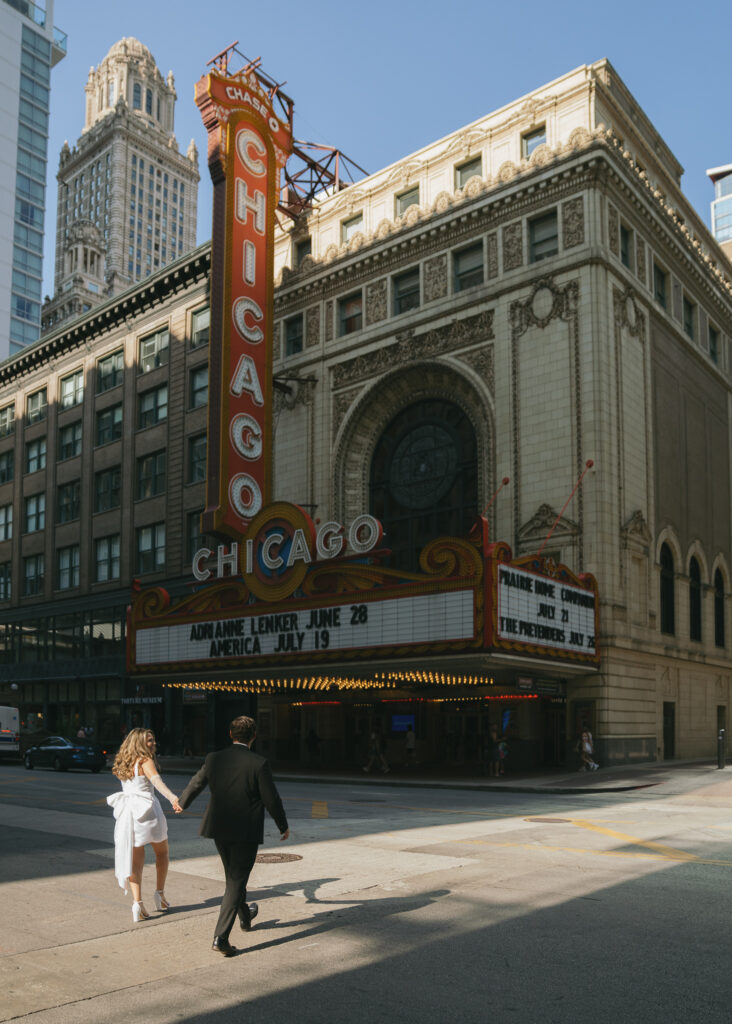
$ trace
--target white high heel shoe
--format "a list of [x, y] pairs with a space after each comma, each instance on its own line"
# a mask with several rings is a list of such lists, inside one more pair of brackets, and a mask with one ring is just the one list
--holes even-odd
[[165, 896], [164, 890], [156, 890], [154, 893], [154, 899], [157, 911], [166, 911], [170, 909], [170, 905]]
[[132, 906], [132, 910], [133, 922], [137, 923], [141, 920], [147, 919], [151, 916], [146, 910], [142, 901], [134, 902]]

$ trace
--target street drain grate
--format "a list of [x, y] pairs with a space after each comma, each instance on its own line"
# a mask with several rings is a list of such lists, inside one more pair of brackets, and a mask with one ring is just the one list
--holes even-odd
[[568, 823], [572, 820], [570, 819], [556, 817], [532, 817], [524, 819], [525, 821], [535, 823]]
[[257, 855], [256, 860], [257, 863], [282, 863], [299, 861], [303, 859], [301, 855], [282, 853], [266, 853]]

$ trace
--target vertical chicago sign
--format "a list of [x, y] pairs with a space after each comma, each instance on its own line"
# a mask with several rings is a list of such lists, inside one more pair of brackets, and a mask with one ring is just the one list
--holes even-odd
[[[279, 196], [280, 173], [292, 149], [291, 107], [275, 86], [251, 66], [232, 76], [215, 69], [196, 84], [196, 101], [208, 134], [208, 163], [214, 186], [211, 304], [210, 366], [206, 507], [202, 519], [203, 531], [241, 538], [251, 520], [270, 501], [272, 432], [271, 421], [273, 281], [273, 249], [275, 214]], [[275, 98], [285, 110], [284, 120], [276, 115]]]

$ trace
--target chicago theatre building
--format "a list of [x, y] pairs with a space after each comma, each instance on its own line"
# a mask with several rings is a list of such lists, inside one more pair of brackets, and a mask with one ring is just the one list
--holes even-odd
[[[25, 719], [58, 732], [81, 719], [110, 734], [135, 721], [167, 729], [169, 748], [200, 752], [223, 739], [232, 714], [253, 710], [260, 721], [260, 749], [280, 765], [316, 760], [324, 766], [359, 766], [371, 731], [379, 731], [394, 762], [403, 759], [407, 726], [416, 729], [418, 762], [468, 772], [481, 767], [494, 735], [507, 741], [513, 767], [532, 770], [569, 762], [577, 731], [590, 727], [602, 764], [713, 755], [730, 699], [730, 338], [732, 334], [732, 268], [680, 189], [682, 168], [607, 60], [578, 69], [347, 188], [326, 189], [295, 216], [278, 218], [267, 250], [245, 233], [264, 213], [246, 173], [276, 176], [288, 139], [267, 140], [264, 99], [249, 122], [227, 113], [227, 153], [240, 153], [218, 184], [213, 240], [0, 365], [0, 697], [15, 683]], [[233, 91], [241, 102], [264, 86], [251, 75]]]

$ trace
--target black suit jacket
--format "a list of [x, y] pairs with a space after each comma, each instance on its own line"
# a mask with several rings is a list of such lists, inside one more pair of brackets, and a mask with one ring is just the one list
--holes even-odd
[[288, 829], [287, 818], [267, 760], [241, 744], [233, 744], [228, 748], [208, 755], [203, 766], [189, 782], [179, 799], [185, 809], [208, 784], [210, 791], [210, 800], [199, 831], [202, 836], [229, 842], [262, 843], [265, 807], [282, 833]]

